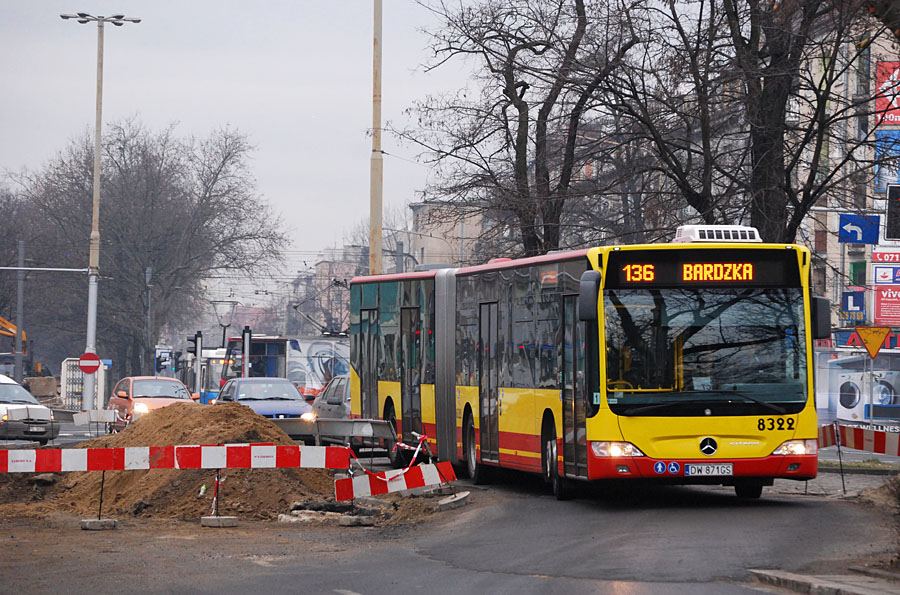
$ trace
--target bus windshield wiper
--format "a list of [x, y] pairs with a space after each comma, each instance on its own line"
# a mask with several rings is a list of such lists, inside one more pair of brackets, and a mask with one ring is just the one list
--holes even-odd
[[749, 401], [766, 407], [782, 415], [786, 413], [786, 410], [782, 407], [774, 404], [751, 396], [744, 392], [736, 390], [719, 390], [718, 392], [731, 395], [735, 395]]
[[667, 401], [663, 402], [640, 406], [628, 409], [622, 415], [628, 416], [637, 415], [649, 411], [660, 409], [674, 405], [683, 405], [683, 402], [675, 401]]

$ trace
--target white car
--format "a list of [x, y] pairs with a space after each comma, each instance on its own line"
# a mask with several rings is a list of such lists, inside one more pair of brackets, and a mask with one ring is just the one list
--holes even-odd
[[40, 403], [25, 389], [12, 379], [4, 375], [0, 375], [0, 440], [29, 440], [36, 441], [43, 445], [58, 436], [61, 426], [54, 420], [52, 411]]

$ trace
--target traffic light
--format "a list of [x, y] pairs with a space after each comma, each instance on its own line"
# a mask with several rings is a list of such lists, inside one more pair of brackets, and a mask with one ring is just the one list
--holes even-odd
[[885, 223], [884, 238], [888, 240], [900, 240], [900, 185], [894, 184], [887, 185], [887, 203], [885, 217]]
[[156, 360], [155, 371], [158, 373], [162, 371], [166, 368], [167, 361], [165, 360], [161, 357], [157, 357]]
[[197, 331], [195, 335], [187, 337], [187, 341], [192, 344], [187, 347], [186, 352], [192, 354], [197, 358], [202, 357], [202, 331]]

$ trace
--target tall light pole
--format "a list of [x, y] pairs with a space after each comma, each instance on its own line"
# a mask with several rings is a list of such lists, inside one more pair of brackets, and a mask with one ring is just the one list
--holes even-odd
[[[96, 353], [96, 338], [97, 304], [98, 299], [97, 286], [99, 275], [99, 251], [100, 247], [99, 214], [101, 167], [102, 88], [104, 23], [108, 22], [121, 27], [125, 22], [140, 23], [141, 19], [118, 14], [107, 17], [103, 16], [95, 16], [81, 12], [76, 14], [63, 14], [59, 16], [64, 20], [75, 19], [81, 24], [96, 22], [98, 26], [96, 112], [94, 158], [92, 214], [92, 225], [90, 239], [88, 303], [86, 342], [86, 353]], [[86, 374], [84, 379], [82, 409], [89, 410], [94, 409], [94, 398], [96, 387], [94, 374]]]

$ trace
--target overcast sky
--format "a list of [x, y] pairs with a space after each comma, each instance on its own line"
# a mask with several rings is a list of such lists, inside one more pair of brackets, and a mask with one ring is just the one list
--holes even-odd
[[[60, 20], [60, 13], [86, 12], [95, 15], [125, 14], [143, 19], [141, 23], [105, 27], [103, 115], [104, 123], [136, 116], [155, 131], [175, 122], [178, 135], [203, 135], [226, 124], [247, 134], [256, 148], [252, 164], [260, 192], [284, 219], [293, 241], [291, 261], [313, 260], [322, 249], [341, 245], [344, 232], [368, 216], [372, 110], [372, 42], [373, 12], [371, 0], [268, 0], [264, 2], [144, 0], [78, 0], [27, 2], [2, 1], [0, 80], [4, 81], [0, 95], [0, 172], [39, 168], [74, 137], [94, 130], [97, 25]], [[403, 110], [428, 93], [451, 90], [466, 81], [461, 66], [426, 75], [419, 66], [428, 59], [427, 36], [419, 30], [435, 24], [430, 12], [410, 0], [384, 0], [383, 33], [383, 119], [400, 122]], [[385, 136], [384, 194], [386, 208], [409, 203], [423, 187], [429, 170], [414, 162], [415, 150]]]

